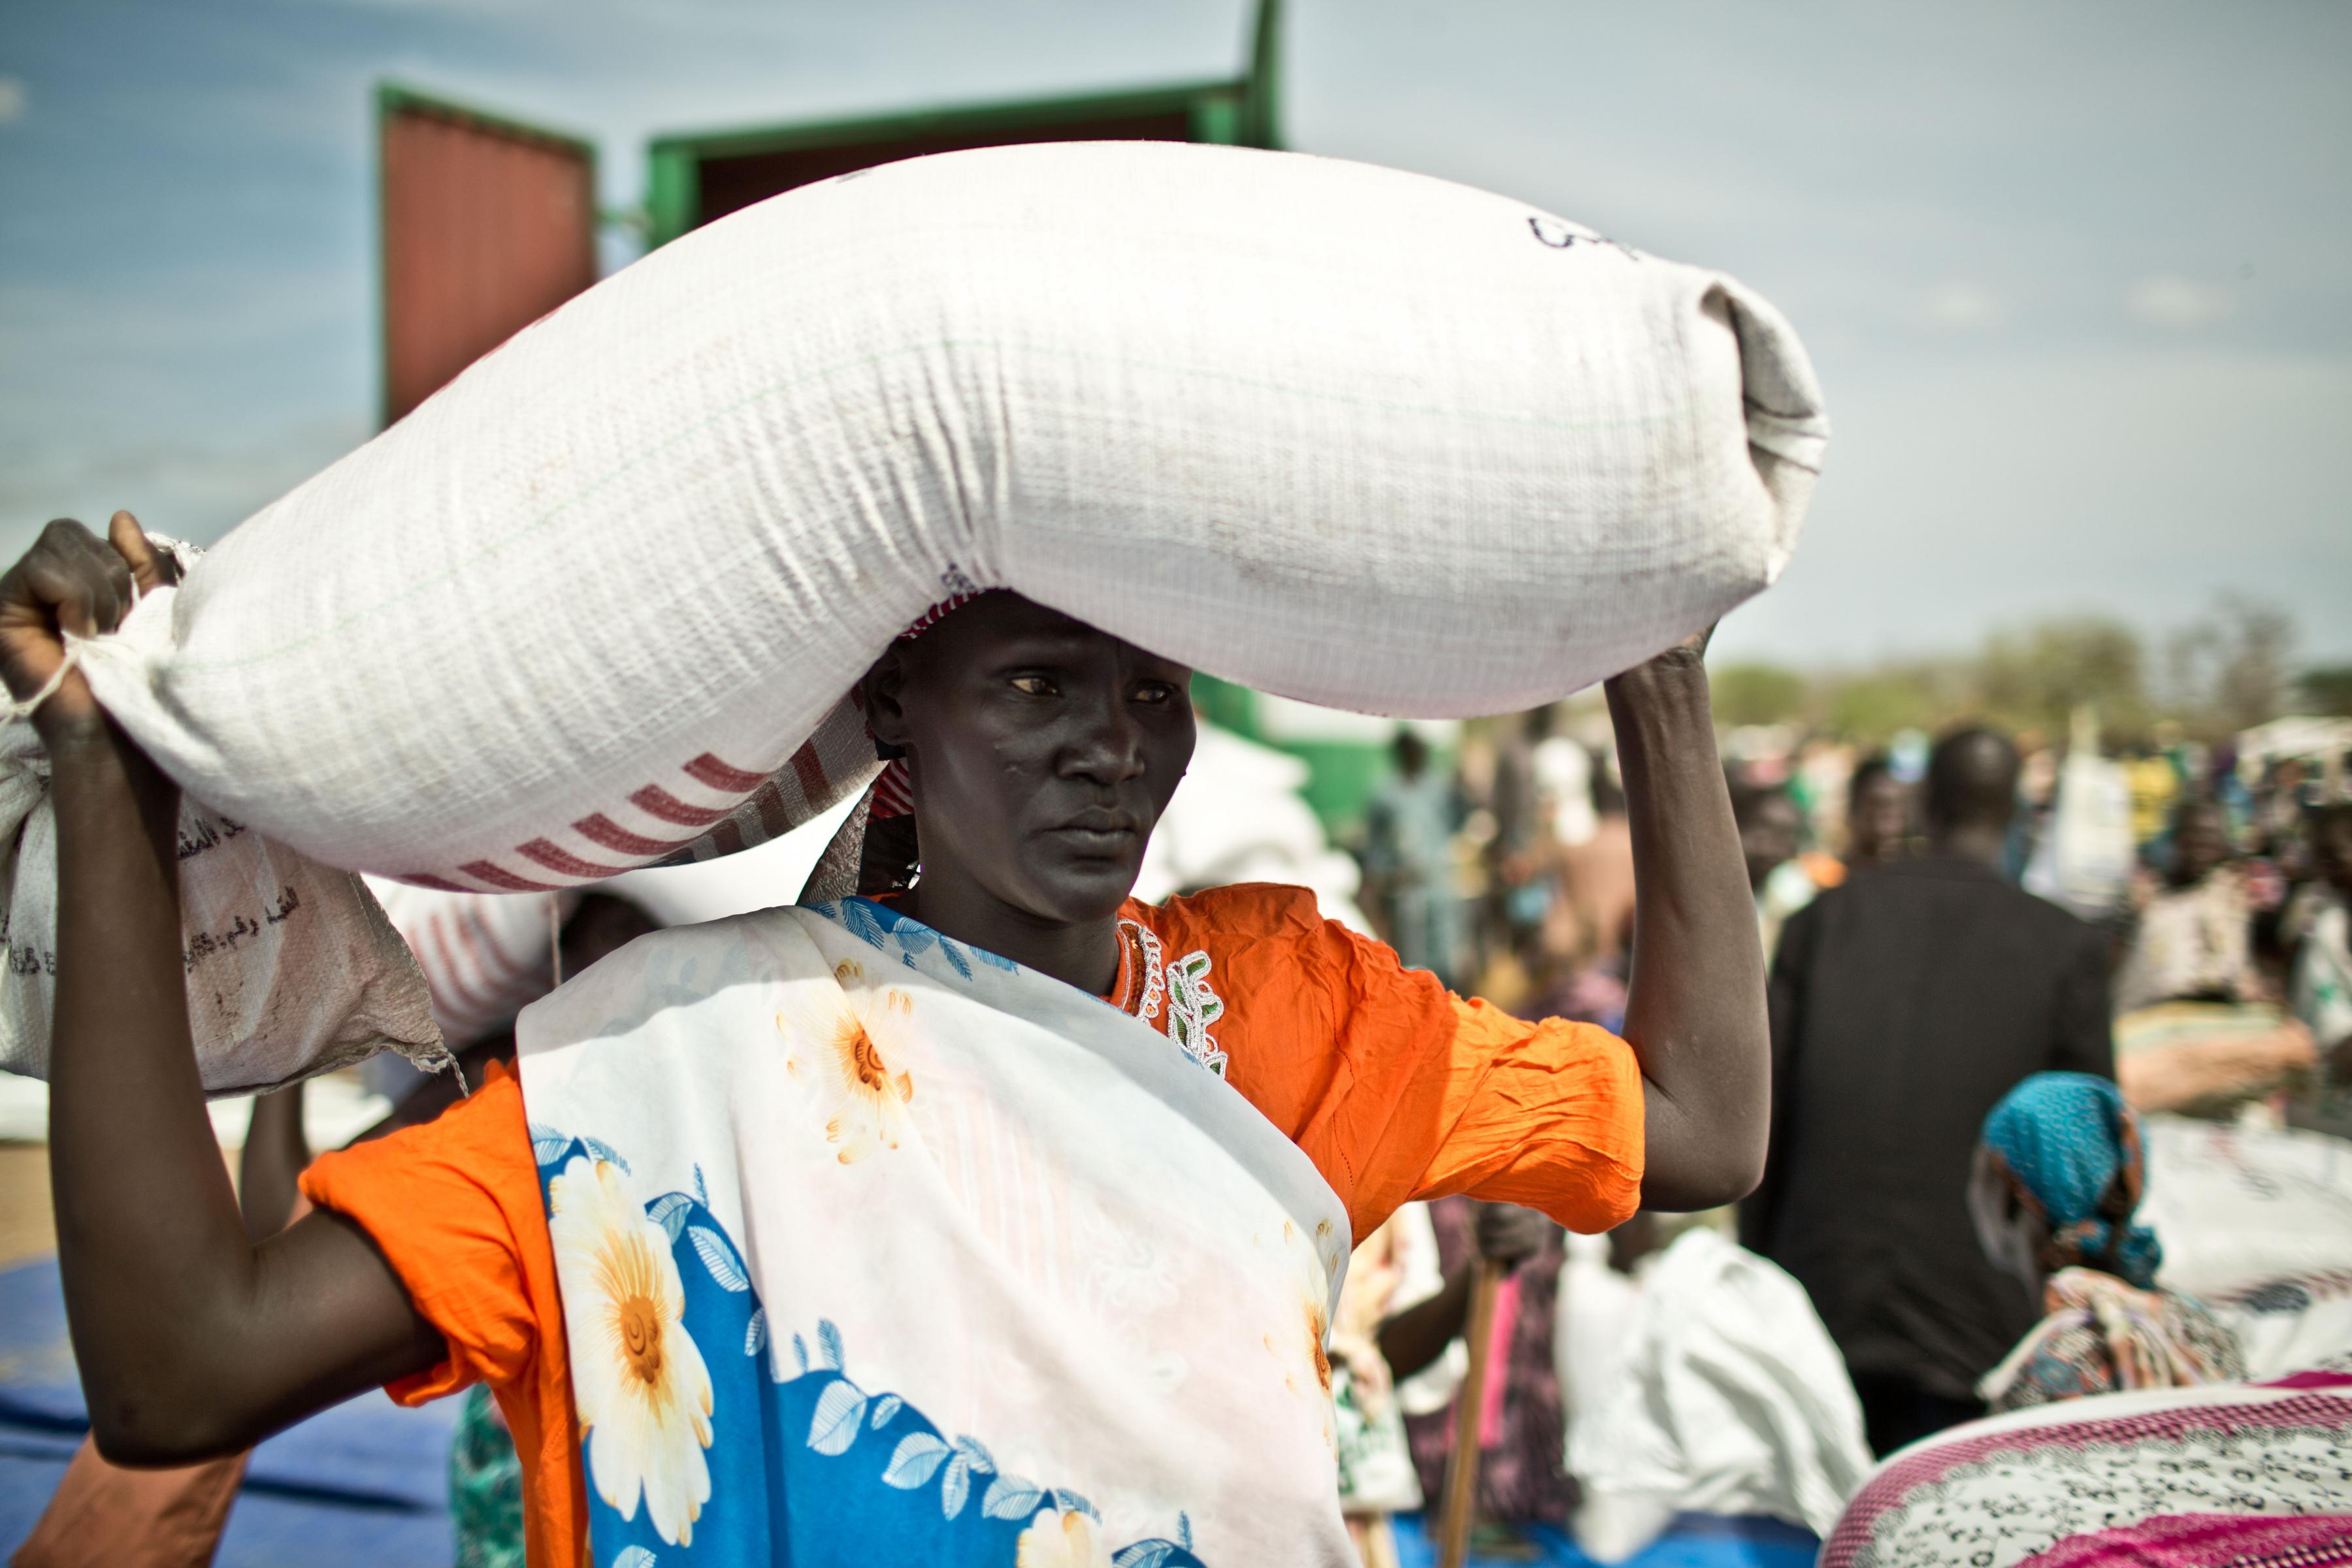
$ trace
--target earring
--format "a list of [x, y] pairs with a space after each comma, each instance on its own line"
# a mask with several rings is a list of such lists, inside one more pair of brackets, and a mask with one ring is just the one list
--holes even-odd
[[877, 760], [884, 763], [897, 762], [907, 756], [904, 747], [883, 742], [878, 737], [874, 739], [874, 749]]

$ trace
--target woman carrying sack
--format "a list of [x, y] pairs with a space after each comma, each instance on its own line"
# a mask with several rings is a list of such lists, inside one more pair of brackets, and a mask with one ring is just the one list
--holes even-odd
[[59, 523], [0, 582], [0, 668], [54, 760], [61, 907], [50, 1128], [61, 1273], [97, 1443], [121, 1462], [175, 1464], [233, 1450], [373, 1384], [411, 1403], [488, 1382], [516, 1436], [533, 1564], [782, 1562], [1129, 1563], [1348, 1562], [1333, 1484], [1325, 1332], [1349, 1245], [1411, 1198], [1466, 1191], [1597, 1232], [1648, 1206], [1704, 1208], [1746, 1193], [1762, 1162], [1768, 1073], [1762, 971], [1696, 639], [1610, 681], [1643, 893], [1624, 1040], [1591, 1026], [1512, 1020], [1317, 916], [1310, 894], [1257, 885], [1145, 907], [1128, 897], [1152, 826], [1183, 773], [1194, 737], [1185, 668], [1008, 592], [960, 604], [880, 658], [861, 686], [877, 746], [903, 756], [920, 875], [899, 895], [787, 908], [642, 938], [531, 1007], [519, 1022], [520, 1065], [432, 1123], [319, 1161], [303, 1178], [318, 1211], [259, 1246], [248, 1241], [214, 1147], [189, 1040], [173, 853], [174, 788], [96, 707], [64, 640], [109, 630], [158, 568], [126, 513], [106, 541]]

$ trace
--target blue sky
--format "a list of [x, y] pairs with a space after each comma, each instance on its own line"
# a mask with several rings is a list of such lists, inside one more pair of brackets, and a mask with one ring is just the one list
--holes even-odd
[[[1405, 166], [1512, 193], [1660, 253], [1733, 271], [1779, 303], [1812, 348], [1839, 430], [1805, 543], [1784, 583], [1726, 624], [1723, 652], [1819, 663], [1970, 646], [1990, 626], [2041, 614], [2099, 609], [2160, 631], [2236, 589], [2293, 611], [2306, 659], [2352, 659], [2352, 7], [2336, 5], [1593, 5], [1486, 0], [1292, 0], [1286, 45], [1286, 136], [1295, 148]], [[207, 540], [367, 436], [376, 400], [371, 83], [386, 75], [594, 138], [608, 205], [641, 198], [643, 142], [656, 132], [1223, 74], [1241, 61], [1247, 0], [866, 0], [827, 6], [709, 0], [7, 0], [0, 37], [0, 554], [13, 556], [46, 517], [133, 507], [152, 526]]]

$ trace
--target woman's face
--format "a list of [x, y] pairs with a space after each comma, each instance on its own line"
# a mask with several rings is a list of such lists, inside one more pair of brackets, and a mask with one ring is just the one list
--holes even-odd
[[1109, 919], [1134, 887], [1150, 832], [1187, 768], [1196, 741], [1187, 668], [1012, 593], [992, 593], [961, 606], [913, 642], [900, 644], [876, 667], [867, 685], [869, 720], [877, 738], [906, 750], [913, 781], [924, 881], [951, 880], [972, 886], [1018, 915], [1052, 926]]

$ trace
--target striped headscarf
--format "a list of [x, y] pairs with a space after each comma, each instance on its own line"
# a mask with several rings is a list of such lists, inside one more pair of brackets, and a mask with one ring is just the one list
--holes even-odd
[[[877, 751], [884, 767], [827, 853], [819, 872], [831, 866], [843, 880], [829, 886], [871, 897], [886, 897], [908, 889], [919, 872], [920, 857], [914, 816], [912, 774], [903, 753], [877, 741]], [[956, 593], [928, 609], [898, 636], [900, 641], [911, 641], [986, 590]], [[863, 707], [862, 684], [850, 694]]]
[[[913, 814], [912, 781], [904, 756], [887, 756], [884, 770], [872, 787], [871, 816], [884, 819]], [[956, 594], [929, 608], [898, 635], [898, 641], [913, 641], [957, 608], [981, 596], [983, 590]]]
[[2137, 1288], [2150, 1289], [2163, 1255], [2153, 1229], [2129, 1223], [2142, 1195], [2146, 1173], [2137, 1121], [2116, 1085], [2107, 1079], [2074, 1072], [2042, 1072], [2029, 1077], [2011, 1090], [1986, 1118], [1981, 1141], [1998, 1156], [2020, 1196], [2044, 1216], [2051, 1235], [2041, 1261], [2046, 1272], [2080, 1265], [2115, 1274]]

